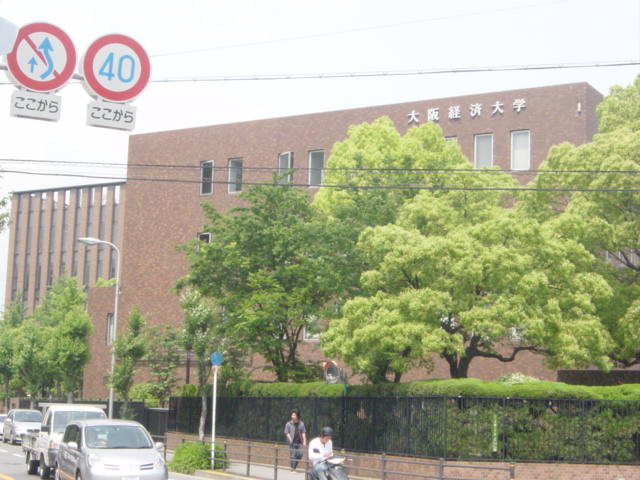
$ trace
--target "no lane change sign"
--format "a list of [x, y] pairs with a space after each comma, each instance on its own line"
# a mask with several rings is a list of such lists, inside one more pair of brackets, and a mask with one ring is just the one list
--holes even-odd
[[37, 92], [52, 92], [61, 89], [72, 76], [76, 63], [76, 53], [73, 43], [67, 34], [56, 26], [46, 23], [33, 23], [22, 27], [19, 31], [11, 52], [7, 54], [6, 60], [9, 78], [15, 83], [29, 90]]

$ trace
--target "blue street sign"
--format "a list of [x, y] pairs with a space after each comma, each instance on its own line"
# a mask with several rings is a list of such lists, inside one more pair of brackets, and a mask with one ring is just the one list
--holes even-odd
[[215, 352], [211, 354], [210, 360], [212, 365], [215, 366], [220, 366], [222, 362], [222, 354], [219, 352]]

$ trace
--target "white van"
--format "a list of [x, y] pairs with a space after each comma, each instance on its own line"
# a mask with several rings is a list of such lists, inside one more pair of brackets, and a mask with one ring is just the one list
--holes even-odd
[[23, 435], [23, 450], [26, 455], [27, 473], [32, 474], [37, 472], [42, 479], [49, 478], [55, 465], [58, 449], [67, 424], [75, 420], [96, 419], [105, 419], [106, 415], [101, 405], [59, 404], [46, 404], [41, 403], [40, 407], [45, 407], [42, 423], [38, 435]]

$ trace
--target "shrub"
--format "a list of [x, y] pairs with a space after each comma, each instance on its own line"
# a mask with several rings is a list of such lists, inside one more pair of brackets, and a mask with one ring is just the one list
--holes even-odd
[[539, 379], [529, 376], [523, 374], [518, 372], [519, 373], [513, 373], [502, 376], [497, 381], [504, 384], [509, 385], [537, 382]]
[[198, 392], [198, 386], [193, 384], [186, 384], [182, 386], [181, 396], [186, 397], [195, 397], [199, 395]]
[[[186, 442], [178, 445], [171, 460], [168, 465], [170, 470], [179, 473], [192, 473], [196, 470], [210, 470], [211, 454], [210, 444], [198, 442]], [[214, 469], [225, 470], [227, 459], [226, 453], [221, 445], [215, 444], [215, 454]]]
[[158, 399], [154, 395], [155, 390], [155, 386], [151, 381], [146, 383], [140, 383], [133, 386], [130, 391], [129, 395], [130, 399], [135, 400], [141, 400], [145, 402], [145, 406], [150, 407], [159, 407], [159, 403]]

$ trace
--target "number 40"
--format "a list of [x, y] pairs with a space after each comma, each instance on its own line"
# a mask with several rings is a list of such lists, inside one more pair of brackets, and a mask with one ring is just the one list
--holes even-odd
[[[120, 56], [117, 62], [117, 71], [114, 75], [114, 53], [110, 52], [106, 58], [99, 71], [99, 75], [104, 76], [110, 81], [116, 76], [118, 80], [124, 83], [128, 83], [132, 81], [135, 75], [135, 66], [136, 64], [134, 59], [130, 54]], [[128, 76], [124, 77], [127, 72]]]

